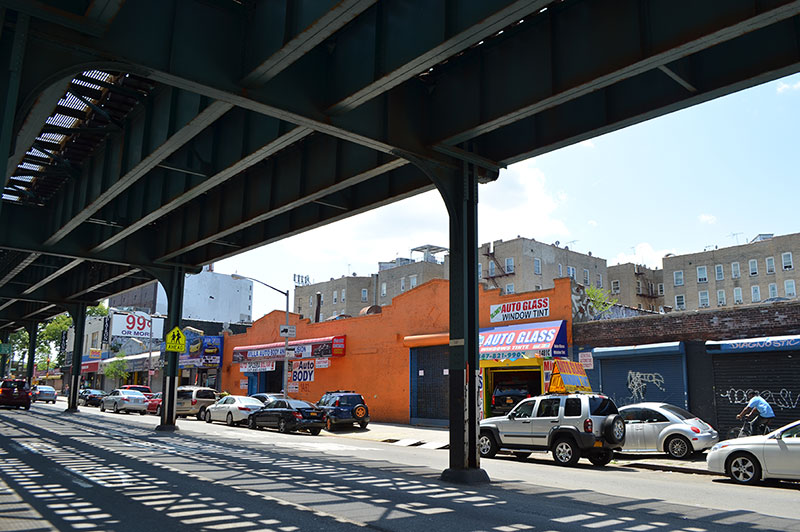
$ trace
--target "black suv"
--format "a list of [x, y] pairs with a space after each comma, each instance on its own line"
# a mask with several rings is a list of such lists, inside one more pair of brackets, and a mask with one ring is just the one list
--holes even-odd
[[317, 406], [326, 413], [326, 430], [333, 431], [336, 425], [358, 423], [362, 429], [366, 428], [370, 420], [368, 408], [361, 394], [351, 391], [327, 391], [317, 403]]
[[614, 451], [622, 450], [625, 439], [625, 424], [612, 400], [605, 395], [573, 393], [569, 394], [550, 394], [524, 399], [507, 415], [481, 420], [478, 447], [481, 457], [491, 458], [500, 450], [512, 451], [519, 459], [526, 459], [533, 450], [550, 450], [557, 464], [571, 466], [576, 464], [581, 457], [588, 458], [593, 465], [602, 466], [610, 463]]

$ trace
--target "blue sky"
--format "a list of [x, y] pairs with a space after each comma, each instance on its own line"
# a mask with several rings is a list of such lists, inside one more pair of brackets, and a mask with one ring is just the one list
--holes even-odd
[[[577, 251], [605, 258], [610, 265], [631, 261], [658, 268], [665, 253], [682, 254], [745, 243], [760, 233], [788, 234], [800, 231], [796, 212], [800, 195], [798, 129], [800, 122], [800, 73], [524, 161], [501, 171], [498, 181], [479, 187], [479, 243], [521, 236], [548, 243], [557, 241]], [[214, 271], [252, 276], [281, 289], [293, 288], [293, 274], [308, 275], [314, 283], [349, 274], [368, 275], [377, 271], [378, 262], [411, 255], [409, 250], [425, 243], [449, 247], [447, 214], [438, 193], [433, 191], [216, 263]], [[254, 289], [253, 319], [285, 306], [284, 297], [257, 284]]]

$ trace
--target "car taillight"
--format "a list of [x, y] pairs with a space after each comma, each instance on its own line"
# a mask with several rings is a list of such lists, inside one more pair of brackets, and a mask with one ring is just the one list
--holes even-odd
[[494, 406], [495, 404], [495, 398], [496, 397], [492, 396], [491, 401], [491, 405]]
[[299, 412], [293, 412], [294, 417], [299, 420], [301, 420], [303, 419], [303, 415]]
[[335, 407], [336, 405], [336, 407], [340, 406], [340, 403], [338, 399], [337, 399], [334, 404]]
[[122, 400], [124, 402], [129, 402], [129, 398], [125, 397], [123, 397]]
[[197, 400], [196, 399], [192, 399], [191, 402], [192, 405], [196, 405], [197, 404]]
[[584, 422], [584, 431], [588, 433], [594, 432], [593, 431], [593, 422], [591, 418], [587, 418]]
[[529, 392], [526, 396], [526, 398], [528, 398], [532, 397], [530, 393]]
[[251, 409], [248, 407], [240, 406], [237, 408], [241, 411], [248, 411]]
[[698, 435], [701, 431], [700, 429], [694, 426], [692, 426], [691, 429], [694, 433], [698, 433]]

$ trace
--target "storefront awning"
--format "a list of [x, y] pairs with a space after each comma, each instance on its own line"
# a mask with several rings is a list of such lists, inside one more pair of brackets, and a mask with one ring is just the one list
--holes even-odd
[[[343, 356], [345, 352], [345, 336], [331, 336], [326, 337], [288, 341], [289, 348], [294, 348], [294, 358], [318, 358], [334, 356]], [[258, 360], [283, 359], [285, 355], [285, 342], [276, 342], [274, 343], [233, 347], [233, 362], [238, 363], [247, 360]]]
[[706, 341], [706, 347], [707, 351], [724, 353], [741, 352], [796, 350], [800, 350], [800, 336], [785, 336], [754, 338], [728, 341]]
[[557, 321], [533, 323], [485, 329], [481, 329], [479, 333], [480, 359], [487, 360], [530, 358], [545, 356], [562, 357], [567, 356], [567, 346], [566, 321]]
[[594, 358], [614, 358], [626, 356], [644, 356], [653, 355], [684, 354], [684, 347], [682, 342], [664, 342], [659, 343], [612, 347], [600, 347], [592, 349], [592, 354]]

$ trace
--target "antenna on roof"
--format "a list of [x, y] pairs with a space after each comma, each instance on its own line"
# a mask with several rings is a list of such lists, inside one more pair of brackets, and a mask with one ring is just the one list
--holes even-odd
[[728, 236], [736, 239], [736, 243], [738, 246], [739, 242], [738, 236], [743, 234], [743, 232], [735, 232], [728, 235]]

